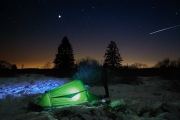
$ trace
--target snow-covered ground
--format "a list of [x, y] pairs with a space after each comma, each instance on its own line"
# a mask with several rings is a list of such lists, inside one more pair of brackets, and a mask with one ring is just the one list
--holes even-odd
[[[142, 78], [144, 84], [136, 85], [129, 85], [123, 84], [109, 85], [110, 99], [106, 100], [107, 102], [103, 103], [100, 101], [95, 102], [93, 105], [86, 103], [80, 105], [61, 107], [63, 108], [54, 109], [50, 111], [34, 112], [27, 112], [27, 107], [29, 102], [33, 98], [42, 94], [47, 91], [62, 85], [70, 81], [68, 78], [57, 78], [40, 75], [32, 74], [34, 75], [22, 75], [18, 77], [6, 78], [0, 78], [0, 119], [15, 120], [70, 120], [118, 120], [180, 120], [180, 93], [174, 90], [173, 88], [176, 83], [170, 81], [164, 80], [154, 77], [146, 77]], [[93, 86], [88, 88], [91, 92], [97, 95], [104, 95], [104, 90], [102, 86]]]

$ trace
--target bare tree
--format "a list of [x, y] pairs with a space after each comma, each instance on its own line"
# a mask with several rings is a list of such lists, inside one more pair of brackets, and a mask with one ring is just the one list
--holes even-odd
[[163, 59], [162, 61], [160, 61], [157, 63], [155, 65], [156, 68], [166, 68], [170, 66], [170, 59], [168, 58]]
[[12, 64], [11, 64], [8, 62], [4, 60], [0, 60], [0, 69], [12, 69]]
[[177, 67], [177, 61], [175, 60], [171, 60], [173, 61], [170, 61], [169, 67]]
[[45, 64], [42, 68], [47, 69], [48, 69], [52, 68], [51, 64], [53, 63], [48, 62], [46, 63]]
[[146, 64], [139, 63], [135, 63], [131, 65], [130, 64], [130, 68], [147, 68], [149, 66]]
[[180, 68], [180, 57], [179, 57], [176, 62], [178, 68]]

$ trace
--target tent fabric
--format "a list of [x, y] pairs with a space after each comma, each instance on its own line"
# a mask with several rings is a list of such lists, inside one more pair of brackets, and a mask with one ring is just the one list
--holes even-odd
[[39, 101], [38, 100], [37, 105], [39, 105], [45, 108], [58, 107], [58, 106], [71, 105], [79, 104], [85, 102], [92, 102], [96, 100], [99, 100], [100, 98], [92, 93], [88, 90], [86, 88], [82, 82], [81, 80], [74, 80], [64, 85], [49, 91], [43, 94], [43, 95]]

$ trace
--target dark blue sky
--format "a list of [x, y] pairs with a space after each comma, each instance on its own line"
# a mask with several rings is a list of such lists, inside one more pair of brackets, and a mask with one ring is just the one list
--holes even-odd
[[[74, 56], [76, 60], [89, 56], [100, 61], [104, 60], [103, 56], [110, 41], [115, 41], [119, 49], [119, 52], [123, 60], [122, 64], [131, 64], [137, 62], [146, 64], [151, 66], [163, 59], [168, 57], [171, 59], [177, 59], [180, 55], [180, 27], [165, 30], [154, 34], [149, 34], [152, 32], [178, 25], [180, 25], [180, 0], [0, 0], [0, 60], [5, 60], [15, 64], [20, 68], [23, 63], [25, 67], [37, 67], [41, 68], [45, 63], [50, 62], [52, 63], [57, 52], [58, 45], [60, 44], [63, 37], [67, 36], [74, 50]], [[60, 14], [61, 18], [58, 17]]]

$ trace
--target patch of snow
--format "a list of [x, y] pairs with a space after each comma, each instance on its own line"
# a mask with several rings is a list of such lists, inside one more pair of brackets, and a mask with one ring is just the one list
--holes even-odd
[[4, 99], [9, 96], [14, 97], [20, 97], [26, 95], [34, 94], [43, 93], [46, 91], [52, 90], [53, 89], [59, 86], [61, 86], [68, 82], [70, 80], [66, 79], [61, 79], [53, 77], [49, 77], [41, 75], [37, 75], [33, 74], [34, 75], [25, 75], [17, 77], [7, 78], [0, 78], [0, 99]]
[[[168, 120], [180, 120], [180, 93], [172, 91], [167, 90], [165, 86], [168, 86], [169, 81], [164, 80], [160, 80], [157, 78], [150, 77], [142, 78], [144, 84], [136, 85], [119, 84], [113, 85], [109, 85], [110, 99], [103, 99], [105, 102], [97, 101], [96, 104], [92, 105], [88, 103], [84, 103], [80, 105], [69, 106], [65, 106], [60, 108], [54, 108], [50, 111], [34, 112], [28, 112], [27, 107], [28, 103], [33, 99], [39, 99], [41, 95], [45, 92], [53, 89], [59, 86], [63, 85], [71, 80], [67, 78], [59, 78], [49, 77], [42, 75], [38, 75], [35, 74], [31, 75], [22, 75], [18, 77], [6, 78], [0, 78], [0, 119], [10, 120], [19, 119], [44, 120], [59, 120], [57, 119], [66, 120], [79, 120], [83, 119], [92, 120]], [[95, 86], [91, 87], [87, 85], [85, 86], [93, 93], [97, 95], [104, 95], [105, 93], [103, 86]]]

